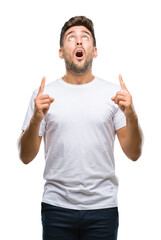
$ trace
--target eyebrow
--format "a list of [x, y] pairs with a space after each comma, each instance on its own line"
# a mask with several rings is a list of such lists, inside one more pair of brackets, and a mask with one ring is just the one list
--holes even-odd
[[[76, 33], [76, 31], [71, 31], [68, 33], [67, 34], [65, 37], [66, 37], [70, 34], [72, 33]], [[92, 35], [88, 32], [83, 30], [83, 31], [80, 32], [85, 33], [91, 36]]]

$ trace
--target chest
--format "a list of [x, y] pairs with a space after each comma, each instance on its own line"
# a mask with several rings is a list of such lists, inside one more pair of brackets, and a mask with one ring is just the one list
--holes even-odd
[[47, 115], [46, 116], [46, 121], [47, 125], [51, 124], [56, 126], [63, 125], [72, 127], [76, 126], [91, 125], [95, 124], [96, 126], [104, 124], [107, 125], [110, 121], [111, 123], [115, 112], [115, 108], [110, 96], [108, 94], [97, 92], [88, 92], [84, 91], [80, 92], [75, 91], [74, 93], [68, 92], [62, 93], [64, 94], [59, 94], [55, 96], [55, 100], [51, 105]]

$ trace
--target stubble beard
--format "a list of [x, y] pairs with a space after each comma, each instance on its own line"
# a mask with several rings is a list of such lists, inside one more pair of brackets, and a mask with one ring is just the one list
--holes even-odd
[[66, 68], [70, 71], [71, 71], [75, 73], [84, 73], [89, 70], [92, 66], [93, 58], [93, 51], [92, 54], [89, 55], [83, 65], [75, 64], [73, 60], [71, 59], [72, 60], [68, 59], [68, 57], [66, 55], [64, 50], [63, 49], [63, 54]]

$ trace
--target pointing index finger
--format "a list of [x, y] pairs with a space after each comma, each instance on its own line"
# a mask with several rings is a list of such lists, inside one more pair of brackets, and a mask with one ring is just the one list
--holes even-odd
[[119, 74], [119, 80], [121, 87], [124, 92], [128, 92], [128, 89], [127, 89], [125, 84], [122, 78], [122, 76], [123, 75]]
[[43, 77], [41, 83], [40, 87], [39, 88], [38, 95], [42, 95], [44, 90], [45, 83], [46, 79], [47, 78]]

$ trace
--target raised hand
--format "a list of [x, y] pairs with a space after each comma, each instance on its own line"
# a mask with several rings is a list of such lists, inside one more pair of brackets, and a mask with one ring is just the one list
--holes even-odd
[[116, 105], [117, 103], [120, 108], [124, 113], [126, 117], [132, 119], [134, 117], [136, 117], [136, 115], [133, 105], [132, 101], [132, 97], [130, 93], [126, 87], [126, 86], [123, 80], [121, 75], [119, 75], [119, 79], [122, 91], [118, 91], [115, 96], [110, 99], [115, 102]]
[[47, 78], [43, 77], [41, 83], [41, 85], [40, 85], [38, 93], [35, 99], [34, 100], [35, 104], [34, 117], [39, 123], [39, 121], [41, 122], [45, 114], [46, 114], [50, 107], [50, 105], [54, 100], [54, 98], [53, 98], [46, 94], [47, 95], [43, 95], [45, 85], [45, 81], [46, 79]]

